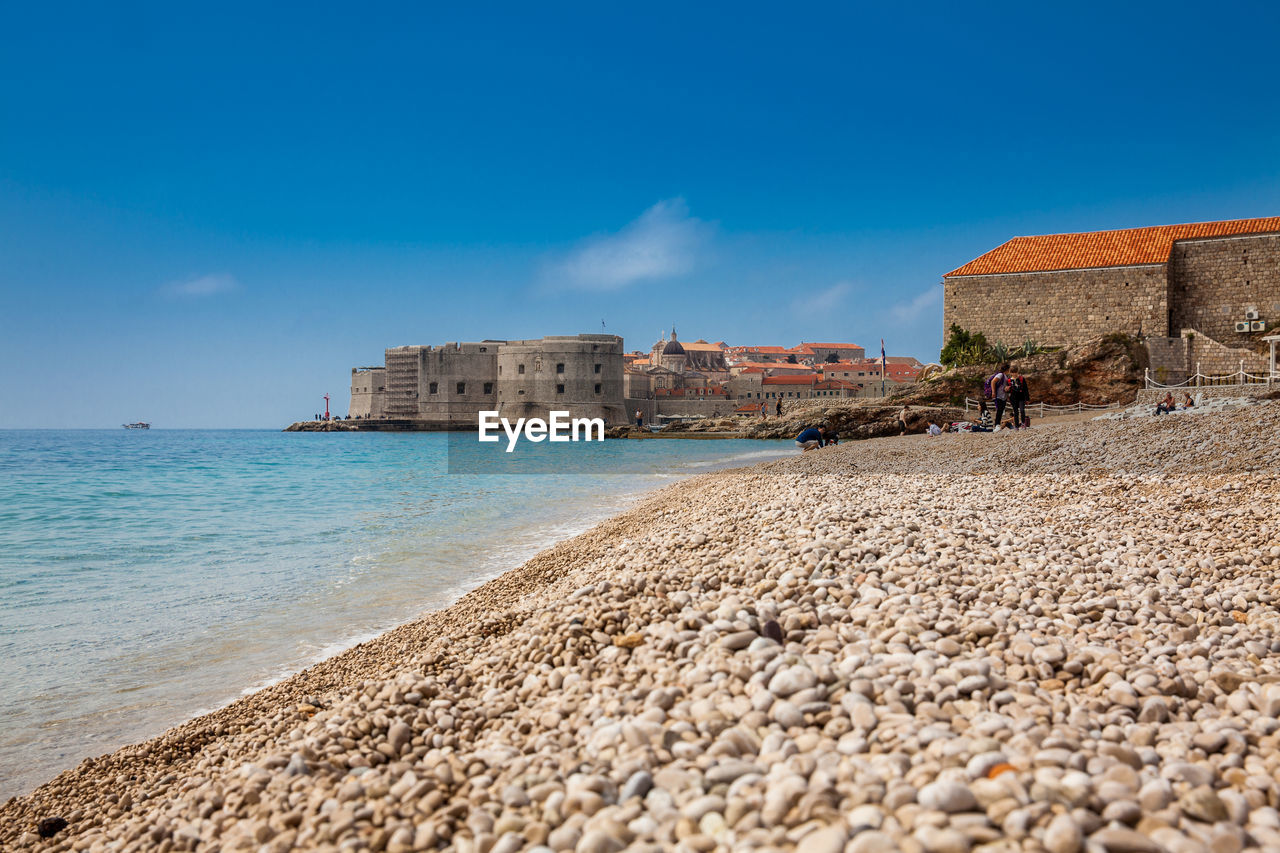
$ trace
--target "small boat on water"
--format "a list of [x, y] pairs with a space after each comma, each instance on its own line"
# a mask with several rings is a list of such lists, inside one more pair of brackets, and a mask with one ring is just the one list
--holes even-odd
[[146, 422], [137, 422], [121, 425], [126, 429], [150, 429], [150, 424]]

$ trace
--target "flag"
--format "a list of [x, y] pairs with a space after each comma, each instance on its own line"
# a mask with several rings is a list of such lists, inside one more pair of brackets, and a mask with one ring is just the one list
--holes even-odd
[[881, 339], [881, 347], [882, 369], [882, 375], [884, 374], [886, 367], [886, 359], [884, 339]]

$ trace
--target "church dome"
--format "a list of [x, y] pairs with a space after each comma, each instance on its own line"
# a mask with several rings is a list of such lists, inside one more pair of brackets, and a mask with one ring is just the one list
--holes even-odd
[[682, 345], [673, 337], [665, 346], [662, 352], [663, 356], [672, 355], [685, 355], [685, 351]]

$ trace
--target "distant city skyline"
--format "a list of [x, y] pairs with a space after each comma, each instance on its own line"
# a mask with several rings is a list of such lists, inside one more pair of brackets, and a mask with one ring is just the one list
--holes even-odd
[[[111, 427], [142, 419], [161, 427], [281, 427], [324, 408], [345, 413], [351, 366], [380, 363], [387, 346], [601, 332], [623, 336], [626, 350], [647, 350], [661, 329], [738, 346], [839, 340], [932, 362], [942, 344], [942, 275], [1014, 236], [1280, 215], [1280, 104], [1272, 39], [1280, 13], [1272, 4], [1240, 3], [1212, 16], [1187, 3], [1133, 4], [1062, 11], [1021, 5], [813, 6], [787, 13], [762, 5], [398, 7], [359, 10], [300, 4], [190, 8], [154, 5], [8, 8], [0, 43], [0, 428]], [[1194, 50], [1181, 50], [1194, 15]]]

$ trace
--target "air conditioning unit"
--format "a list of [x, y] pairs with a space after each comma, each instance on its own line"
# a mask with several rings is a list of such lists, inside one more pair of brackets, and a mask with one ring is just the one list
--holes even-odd
[[1250, 330], [1250, 322], [1245, 321], [1235, 322], [1235, 331], [1238, 333], [1248, 333]]
[[1250, 323], [1251, 331], [1257, 332], [1262, 331], [1266, 331], [1267, 325], [1265, 321], [1254, 321]]
[[1255, 308], [1248, 308], [1245, 312], [1245, 318], [1251, 321], [1255, 321], [1259, 319], [1259, 311]]

